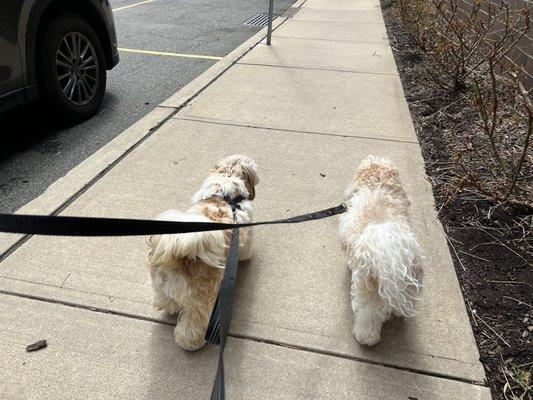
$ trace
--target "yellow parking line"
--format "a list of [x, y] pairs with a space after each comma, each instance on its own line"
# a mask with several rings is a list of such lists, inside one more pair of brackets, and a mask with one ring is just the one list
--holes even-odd
[[206, 59], [211, 60], [220, 60], [224, 58], [222, 57], [203, 55], [189, 54], [179, 53], [165, 52], [153, 51], [143, 50], [124, 48], [118, 48], [119, 51], [133, 53], [152, 55], [162, 56], [166, 56], [182, 58]]
[[120, 7], [113, 9], [113, 13], [114, 12], [122, 10], [133, 7], [138, 6], [144, 4], [153, 2], [155, 0], [147, 0], [137, 3], [131, 4], [126, 6]]

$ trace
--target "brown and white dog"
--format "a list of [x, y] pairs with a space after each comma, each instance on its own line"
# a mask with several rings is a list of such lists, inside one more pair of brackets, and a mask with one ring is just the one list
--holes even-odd
[[370, 156], [359, 167], [353, 181], [347, 188], [345, 192], [347, 212], [340, 217], [340, 233], [342, 245], [346, 251], [352, 275], [351, 302], [355, 314], [354, 335], [358, 342], [365, 345], [374, 345], [379, 341], [382, 323], [392, 315], [409, 317], [415, 314], [415, 304], [421, 294], [421, 282], [423, 274], [421, 249], [410, 227], [409, 220], [409, 209], [410, 203], [401, 185], [398, 172], [389, 160]]
[[[206, 343], [204, 339], [209, 320], [223, 275], [231, 231], [213, 231], [207, 232], [151, 236], [149, 242], [149, 263], [153, 293], [153, 306], [157, 309], [172, 314], [179, 313], [177, 325], [174, 331], [176, 341], [184, 350], [195, 350], [200, 348]], [[169, 210], [159, 216], [157, 220], [231, 223], [235, 221], [239, 223], [252, 222], [252, 201], [255, 196], [255, 186], [258, 182], [256, 162], [251, 158], [241, 155], [234, 155], [226, 158], [216, 165], [192, 199], [192, 206], [185, 212]], [[249, 260], [252, 255], [252, 228], [239, 229], [239, 260]], [[236, 200], [240, 200], [234, 212], [230, 203]]]

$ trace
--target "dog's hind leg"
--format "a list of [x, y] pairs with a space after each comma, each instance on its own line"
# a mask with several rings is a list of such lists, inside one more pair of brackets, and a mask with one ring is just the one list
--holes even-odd
[[223, 271], [204, 265], [193, 264], [192, 261], [187, 269], [188, 281], [187, 296], [182, 297], [183, 305], [183, 310], [180, 314], [177, 325], [174, 331], [176, 341], [181, 348], [191, 351], [201, 348], [205, 343], [205, 336], [207, 328], [217, 295], [220, 282], [222, 279]]
[[240, 261], [247, 261], [251, 259], [253, 254], [252, 245], [252, 238], [253, 236], [251, 228], [243, 228], [240, 232], [239, 241], [240, 239], [239, 258]]
[[175, 339], [179, 346], [188, 351], [193, 351], [202, 347], [205, 343], [205, 336], [210, 316], [211, 310], [213, 306], [212, 302], [207, 303], [207, 302], [196, 301], [194, 302], [189, 302], [179, 317], [177, 325], [174, 331]]
[[365, 310], [357, 312], [354, 327], [354, 335], [357, 341], [361, 344], [369, 346], [377, 344], [380, 339], [380, 334], [384, 319], [378, 313], [370, 311]]
[[165, 287], [169, 285], [167, 284], [168, 278], [159, 268], [160, 267], [156, 267], [151, 270], [151, 283], [153, 294], [152, 305], [156, 310], [165, 312], [168, 314], [173, 315], [179, 312], [181, 308], [177, 302], [168, 295], [165, 291]]
[[162, 291], [158, 290], [154, 290], [153, 295], [152, 305], [157, 311], [162, 311], [170, 315], [174, 315], [181, 311], [181, 307], [177, 302], [172, 299], [168, 298]]
[[383, 323], [386, 319], [385, 314], [386, 304], [380, 296], [377, 287], [377, 281], [370, 277], [364, 278], [359, 274], [357, 270], [352, 270], [352, 307], [355, 313], [355, 320], [353, 333], [357, 341], [361, 344], [369, 346], [377, 344], [380, 339], [380, 334]]

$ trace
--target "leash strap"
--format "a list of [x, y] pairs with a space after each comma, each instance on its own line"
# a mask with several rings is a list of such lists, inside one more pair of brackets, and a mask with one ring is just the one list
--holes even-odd
[[[221, 311], [220, 310], [221, 306], [219, 306], [220, 288], [219, 292], [209, 320], [208, 326], [206, 331], [205, 340], [210, 343], [218, 345], [220, 344], [220, 329], [221, 331], [220, 315]], [[245, 199], [241, 196], [234, 199], [224, 198], [224, 201], [230, 205], [232, 209], [234, 220], [236, 223], [236, 211], [241, 209], [239, 202]], [[228, 251], [228, 257], [226, 263], [226, 269], [228, 268], [229, 258], [230, 251]], [[235, 231], [234, 229], [230, 242], [230, 248], [232, 243]], [[236, 262], [238, 266], [238, 258]]]
[[225, 224], [221, 223], [166, 221], [129, 219], [58, 216], [22, 215], [14, 214], [0, 214], [0, 232], [26, 234], [58, 236], [99, 236], [103, 237], [116, 236], [132, 236], [162, 234], [170, 234], [231, 229], [263, 225], [288, 224], [298, 223], [326, 218], [346, 212], [346, 206], [342, 204], [338, 206], [315, 212], [278, 220], [237, 224]]
[[220, 341], [218, 366], [211, 395], [211, 400], [225, 400], [224, 359], [223, 357], [231, 319], [234, 291], [238, 267], [239, 253], [239, 231], [237, 228], [232, 231], [230, 246], [223, 279], [221, 283], [215, 312], [218, 316]]

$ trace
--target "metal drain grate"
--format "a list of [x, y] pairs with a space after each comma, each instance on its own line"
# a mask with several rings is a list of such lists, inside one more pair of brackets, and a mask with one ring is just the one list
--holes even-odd
[[281, 17], [286, 18], [291, 18], [298, 12], [300, 8], [294, 7], [289, 7], [281, 16]]
[[[260, 13], [255, 15], [242, 24], [248, 26], [254, 26], [263, 27], [268, 25], [268, 14], [264, 13]], [[274, 14], [273, 19], [276, 17]]]

